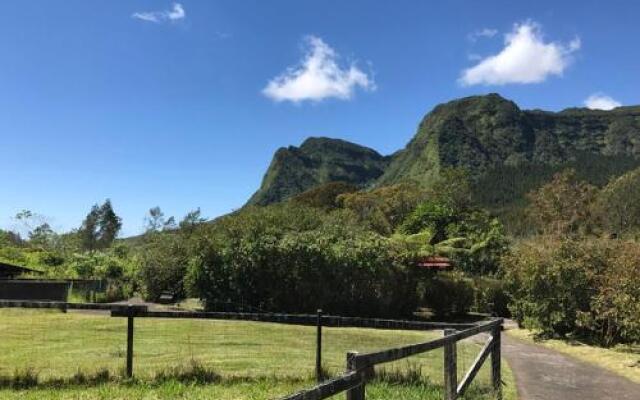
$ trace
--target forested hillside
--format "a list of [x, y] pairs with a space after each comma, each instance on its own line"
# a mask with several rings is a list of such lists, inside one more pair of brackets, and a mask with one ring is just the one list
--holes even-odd
[[309, 139], [299, 148], [291, 147], [278, 150], [266, 174], [261, 187], [248, 203], [264, 205], [284, 200], [315, 186], [332, 181], [343, 181], [363, 188], [380, 187], [409, 182], [425, 187], [429, 187], [444, 169], [454, 167], [466, 169], [474, 185], [474, 197], [478, 203], [500, 217], [511, 233], [526, 233], [526, 227], [519, 226], [526, 201], [525, 194], [549, 181], [553, 174], [568, 168], [574, 169], [579, 177], [597, 186], [602, 186], [612, 178], [640, 165], [640, 107], [622, 107], [609, 111], [581, 109], [568, 109], [557, 113], [537, 110], [521, 110], [515, 103], [495, 94], [455, 100], [435, 107], [420, 123], [416, 134], [404, 149], [388, 157], [382, 157], [373, 150], [343, 141], [328, 139]]

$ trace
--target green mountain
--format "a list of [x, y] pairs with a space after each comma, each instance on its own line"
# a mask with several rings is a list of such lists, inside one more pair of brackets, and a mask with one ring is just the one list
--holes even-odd
[[427, 184], [444, 167], [465, 167], [475, 176], [480, 176], [494, 169], [506, 166], [514, 167], [531, 164], [542, 165], [556, 165], [573, 161], [585, 154], [597, 156], [631, 156], [636, 157], [640, 155], [640, 107], [622, 107], [612, 111], [570, 109], [557, 113], [551, 112], [521, 110], [514, 102], [507, 100], [496, 94], [491, 94], [484, 96], [474, 96], [439, 105], [422, 120], [415, 136], [403, 151], [398, 153], [379, 181], [380, 186], [407, 180], [413, 180]]
[[260, 189], [249, 199], [248, 204], [257, 205], [264, 205], [284, 200], [319, 185], [330, 182], [345, 182], [361, 187], [365, 187], [371, 184], [381, 176], [390, 161], [390, 157], [384, 157], [372, 149], [354, 144], [343, 140], [326, 138], [310, 138], [304, 141], [300, 147], [292, 146], [278, 149], [264, 177]]
[[386, 158], [370, 149], [336, 139], [315, 138], [307, 139], [300, 148], [291, 147], [278, 150], [266, 174], [261, 187], [251, 199], [249, 204], [267, 204], [285, 199], [320, 184], [333, 181], [342, 181], [363, 187], [384, 186], [411, 180], [427, 186], [445, 167], [463, 167], [469, 171], [475, 183], [475, 195], [479, 203], [500, 215], [509, 215], [523, 208], [525, 194], [548, 181], [555, 172], [568, 167], [575, 168], [580, 177], [600, 186], [605, 184], [612, 178], [640, 165], [640, 107], [620, 107], [611, 111], [590, 110], [581, 108], [568, 109], [560, 112], [549, 112], [537, 110], [521, 110], [515, 103], [495, 94], [463, 98], [439, 105], [423, 118], [414, 137], [404, 149]]

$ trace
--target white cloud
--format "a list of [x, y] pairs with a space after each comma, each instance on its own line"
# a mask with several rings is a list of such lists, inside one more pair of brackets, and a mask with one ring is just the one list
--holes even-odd
[[498, 30], [490, 28], [484, 28], [482, 29], [471, 33], [467, 36], [470, 41], [474, 42], [478, 40], [480, 38], [491, 38], [495, 36], [498, 32]]
[[589, 96], [584, 102], [585, 106], [590, 109], [609, 110], [622, 106], [622, 104], [611, 97], [601, 93], [596, 93]]
[[375, 90], [375, 84], [372, 78], [360, 69], [353, 63], [347, 67], [341, 67], [338, 63], [339, 55], [327, 44], [321, 38], [313, 36], [305, 37], [306, 54], [298, 66], [288, 68], [285, 72], [272, 79], [262, 91], [264, 95], [276, 101], [289, 101], [297, 103], [306, 100], [319, 101], [327, 98], [350, 99], [357, 87], [367, 90]]
[[486, 57], [476, 65], [463, 71], [458, 83], [467, 86], [480, 84], [489, 85], [501, 85], [513, 83], [525, 84], [542, 82], [552, 75], [560, 76], [572, 61], [572, 54], [581, 47], [580, 39], [576, 38], [566, 45], [558, 42], [545, 42], [539, 24], [529, 21], [514, 26], [513, 31], [505, 36], [505, 46], [498, 54]]
[[179, 3], [174, 3], [170, 10], [157, 11], [145, 12], [137, 12], [132, 14], [132, 18], [141, 20], [149, 22], [159, 23], [167, 21], [177, 21], [186, 18], [186, 13], [183, 6]]

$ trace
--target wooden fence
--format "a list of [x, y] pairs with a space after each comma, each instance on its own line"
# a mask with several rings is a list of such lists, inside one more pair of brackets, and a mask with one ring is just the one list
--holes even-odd
[[[322, 383], [312, 388], [286, 397], [281, 400], [320, 400], [325, 399], [345, 391], [347, 400], [364, 400], [366, 383], [375, 376], [374, 366], [381, 364], [391, 362], [439, 348], [444, 348], [444, 400], [454, 400], [459, 396], [463, 395], [479, 371], [487, 357], [491, 356], [491, 370], [492, 384], [498, 398], [501, 399], [501, 367], [500, 358], [502, 319], [498, 319], [459, 331], [446, 328], [444, 337], [426, 342], [370, 353], [349, 352], [346, 356], [346, 372], [340, 376]], [[457, 380], [457, 357], [456, 346], [459, 341], [484, 332], [489, 333], [489, 338], [459, 384]]]
[[[319, 385], [289, 396], [282, 400], [321, 400], [346, 391], [347, 400], [364, 400], [366, 382], [374, 376], [374, 366], [394, 361], [443, 347], [444, 351], [444, 366], [445, 400], [453, 400], [463, 394], [475, 377], [487, 357], [491, 355], [492, 381], [495, 390], [500, 396], [500, 334], [502, 326], [502, 318], [477, 324], [424, 322], [419, 321], [348, 317], [324, 315], [320, 309], [316, 314], [244, 313], [216, 312], [160, 311], [151, 311], [143, 305], [27, 301], [0, 300], [0, 308], [58, 309], [64, 312], [68, 310], [97, 310], [110, 311], [110, 316], [127, 318], [127, 339], [126, 372], [128, 377], [133, 377], [134, 343], [134, 318], [155, 318], [237, 320], [311, 326], [316, 326], [316, 375]], [[430, 330], [443, 329], [446, 336], [431, 341], [370, 353], [349, 352], [346, 357], [347, 361], [346, 371], [338, 377], [322, 382], [322, 327], [352, 327], [399, 330]], [[490, 337], [461, 382], [457, 383], [456, 342], [484, 332], [490, 333]]]

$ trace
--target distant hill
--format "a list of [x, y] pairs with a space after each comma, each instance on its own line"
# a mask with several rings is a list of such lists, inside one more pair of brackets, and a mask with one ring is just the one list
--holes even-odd
[[390, 156], [384, 157], [371, 149], [340, 140], [323, 138], [310, 138], [299, 147], [282, 148], [277, 151], [260, 188], [248, 203], [263, 205], [283, 200], [318, 185], [334, 181], [340, 181], [364, 187], [383, 186], [409, 181], [427, 185], [446, 167], [462, 167], [468, 169], [476, 184], [476, 196], [478, 201], [498, 214], [507, 214], [523, 205], [524, 194], [546, 182], [553, 173], [567, 167], [575, 168], [579, 176], [597, 185], [603, 185], [610, 179], [640, 165], [640, 107], [621, 107], [608, 111], [573, 108], [558, 112], [549, 112], [538, 110], [521, 110], [515, 103], [496, 94], [463, 98], [439, 105], [426, 115], [420, 123], [416, 134], [405, 148]]
[[251, 205], [265, 205], [286, 199], [319, 185], [330, 182], [345, 182], [361, 187], [365, 187], [375, 182], [382, 174], [390, 162], [390, 158], [381, 155], [372, 149], [354, 144], [343, 140], [318, 137], [313, 137], [304, 141], [300, 147], [291, 146], [287, 148], [281, 148], [277, 150], [258, 190], [247, 203]]

